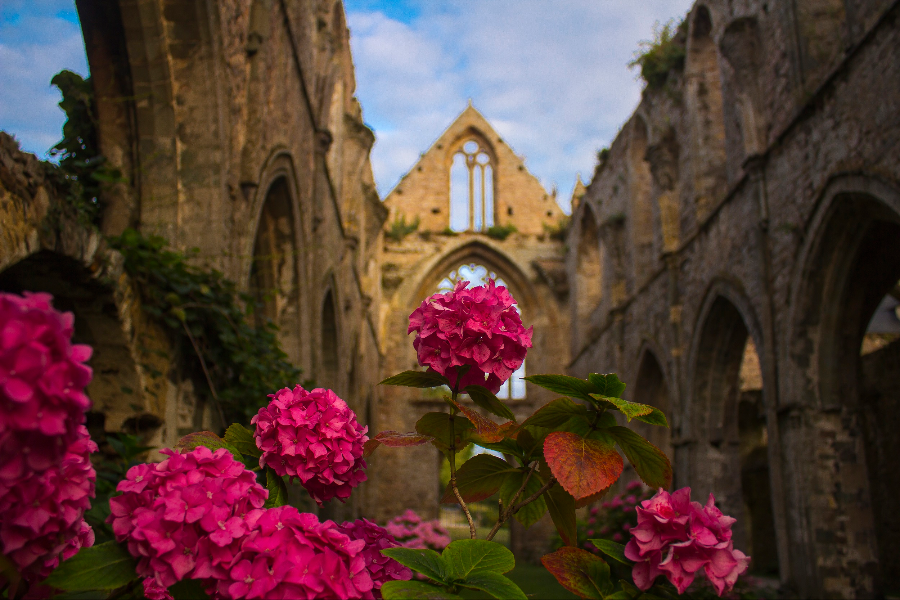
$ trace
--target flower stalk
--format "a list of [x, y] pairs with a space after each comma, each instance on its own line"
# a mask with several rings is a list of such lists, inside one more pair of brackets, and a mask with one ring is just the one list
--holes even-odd
[[[450, 478], [450, 484], [454, 494], [463, 510], [466, 516], [469, 526], [471, 539], [476, 539], [476, 528], [470, 512], [458, 489], [456, 477], [456, 455], [455, 418], [457, 411], [456, 407], [451, 407], [450, 432], [450, 445], [449, 460], [451, 477]], [[452, 392], [452, 400], [455, 405], [459, 393], [455, 387]]]

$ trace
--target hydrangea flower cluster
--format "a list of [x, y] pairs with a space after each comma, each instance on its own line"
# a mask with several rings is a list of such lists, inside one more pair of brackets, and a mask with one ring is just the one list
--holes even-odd
[[[430, 296], [410, 315], [408, 333], [417, 332], [413, 345], [417, 351], [419, 364], [448, 378], [452, 387], [461, 389], [474, 384], [484, 386], [495, 394], [523, 362], [528, 348], [532, 346], [532, 328], [525, 330], [518, 312], [513, 306], [516, 302], [505, 287], [496, 285], [493, 279], [489, 279], [486, 285], [467, 289], [469, 281], [459, 281], [451, 292]], [[470, 367], [457, 383], [457, 367]]]
[[300, 512], [290, 505], [250, 512], [246, 519], [249, 534], [231, 546], [237, 552], [220, 555], [205, 554], [195, 573], [195, 577], [207, 579], [208, 592], [213, 596], [228, 600], [248, 599], [341, 598], [349, 599], [372, 598], [373, 581], [367, 568], [363, 551], [366, 545], [366, 539], [353, 539], [332, 521], [320, 522], [314, 514]]
[[452, 541], [449, 534], [445, 528], [441, 526], [438, 520], [423, 521], [415, 511], [407, 509], [402, 515], [395, 517], [385, 526], [385, 530], [403, 547], [415, 549], [430, 549], [440, 552]]
[[409, 580], [412, 574], [410, 570], [396, 561], [380, 554], [382, 549], [400, 546], [394, 537], [384, 529], [372, 522], [365, 519], [361, 519], [351, 522], [346, 522], [339, 527], [340, 531], [345, 534], [352, 540], [365, 540], [365, 545], [361, 553], [373, 582], [373, 588], [370, 594], [363, 598], [380, 598], [380, 589], [385, 582], [396, 580]]
[[225, 547], [249, 531], [244, 515], [263, 506], [269, 493], [256, 482], [255, 475], [223, 448], [214, 451], [202, 446], [184, 454], [168, 449], [161, 450], [168, 458], [157, 464], [143, 464], [132, 467], [117, 488], [123, 494], [110, 500], [111, 515], [108, 519], [118, 542], [126, 541], [130, 553], [138, 559], [137, 571], [139, 575], [155, 579], [158, 586], [149, 583], [151, 589], [166, 588], [191, 575], [197, 563], [198, 551], [201, 540], [207, 540], [214, 547]]
[[292, 390], [285, 388], [272, 395], [273, 400], [252, 418], [251, 423], [256, 425], [256, 444], [262, 452], [260, 467], [270, 466], [281, 476], [297, 478], [319, 505], [336, 497], [344, 501], [350, 496], [351, 490], [366, 479], [366, 463], [363, 459], [363, 445], [367, 440], [367, 427], [359, 425], [353, 410], [330, 389], [317, 389], [307, 391], [298, 385]]
[[732, 589], [738, 577], [748, 569], [750, 558], [733, 548], [731, 526], [736, 520], [721, 513], [715, 506], [712, 493], [705, 507], [690, 501], [690, 488], [683, 488], [670, 494], [662, 489], [652, 498], [642, 503], [642, 508], [637, 508], [638, 524], [631, 529], [632, 538], [625, 547], [625, 556], [636, 563], [632, 572], [635, 585], [642, 590], [649, 589], [658, 575], [665, 575], [681, 595], [693, 581], [696, 574], [702, 569], [719, 596]]
[[71, 344], [74, 317], [71, 313], [62, 313], [52, 308], [50, 294], [26, 292], [24, 296], [0, 293], [0, 515], [0, 554], [9, 557], [28, 582], [43, 578], [59, 563], [60, 557], [67, 558], [94, 541], [93, 531], [82, 518], [94, 494], [95, 473], [88, 455], [97, 450], [83, 425], [90, 402], [83, 390], [92, 377], [92, 370], [84, 364], [91, 356], [91, 347]]

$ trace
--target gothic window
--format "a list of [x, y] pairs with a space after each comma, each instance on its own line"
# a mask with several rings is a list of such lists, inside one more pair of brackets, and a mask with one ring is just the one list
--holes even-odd
[[[486, 285], [488, 279], [493, 279], [496, 285], [508, 287], [503, 279], [483, 265], [472, 263], [460, 265], [457, 269], [450, 272], [438, 285], [438, 291], [447, 292], [452, 290], [458, 281], [470, 281], [469, 288]], [[501, 399], [525, 399], [525, 361], [502, 386], [496, 396]], [[518, 304], [513, 307], [521, 314]]]
[[471, 138], [463, 144], [453, 158], [450, 175], [450, 228], [455, 231], [482, 231], [494, 225], [494, 203], [493, 168], [492, 159], [482, 144]]

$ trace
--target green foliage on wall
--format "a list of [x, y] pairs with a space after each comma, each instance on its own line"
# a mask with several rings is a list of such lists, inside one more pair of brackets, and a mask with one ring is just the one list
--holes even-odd
[[235, 284], [218, 271], [199, 268], [189, 264], [185, 255], [165, 248], [167, 242], [159, 236], [146, 237], [130, 228], [119, 237], [110, 239], [110, 244], [124, 255], [126, 272], [139, 287], [143, 310], [157, 320], [167, 331], [181, 365], [201, 383], [197, 390], [204, 399], [211, 402], [223, 425], [234, 421], [245, 422], [269, 401], [268, 395], [284, 387], [292, 387], [301, 382], [301, 370], [290, 364], [277, 339], [277, 328], [272, 322], [258, 328], [251, 324], [255, 303], [248, 295], [239, 293]]
[[654, 39], [650, 41], [642, 41], [634, 59], [629, 63], [629, 67], [639, 67], [641, 76], [650, 89], [660, 89], [666, 84], [670, 70], [683, 70], [686, 53], [686, 21], [676, 24], [673, 19], [663, 25], [657, 24], [654, 29]]
[[511, 224], [505, 225], [494, 225], [486, 229], [485, 232], [489, 237], [502, 241], [506, 239], [510, 235], [518, 231], [515, 225]]
[[406, 236], [416, 231], [420, 224], [420, 219], [417, 217], [407, 224], [405, 216], [401, 214], [394, 219], [385, 235], [390, 239], [398, 243], [402, 241]]

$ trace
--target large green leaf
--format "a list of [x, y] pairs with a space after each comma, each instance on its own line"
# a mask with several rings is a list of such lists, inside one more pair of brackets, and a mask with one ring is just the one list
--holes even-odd
[[438, 387], [442, 385], [449, 385], [449, 380], [445, 377], [437, 373], [432, 373], [409, 370], [387, 378], [380, 382], [379, 385], [389, 385], [418, 388], [427, 388]]
[[225, 433], [224, 439], [242, 454], [248, 456], [259, 457], [262, 453], [256, 444], [255, 435], [254, 431], [238, 423], [234, 423], [228, 427]]
[[638, 420], [653, 425], [669, 427], [667, 420], [663, 412], [656, 408], [651, 406], [652, 410], [649, 414], [634, 417]]
[[420, 434], [435, 438], [430, 442], [446, 454], [451, 446], [451, 422], [453, 423], [454, 435], [454, 445], [457, 451], [461, 450], [468, 442], [468, 434], [474, 427], [467, 418], [439, 412], [429, 412], [422, 416], [416, 424], [416, 431]]
[[593, 393], [609, 397], [620, 398], [626, 386], [615, 373], [607, 374], [594, 374], [589, 375], [588, 379], [593, 388]]
[[76, 555], [65, 561], [49, 575], [45, 583], [52, 587], [68, 591], [112, 590], [123, 586], [138, 578], [135, 568], [136, 564], [134, 559], [123, 545], [111, 541], [98, 545], [81, 549]]
[[631, 402], [620, 398], [604, 396], [597, 394], [591, 394], [595, 399], [607, 402], [615, 406], [615, 408], [624, 414], [627, 418], [629, 422], [634, 418], [647, 415], [652, 413], [654, 407], [644, 404]]
[[538, 426], [552, 429], [561, 425], [574, 417], [579, 416], [584, 417], [587, 413], [587, 409], [585, 406], [576, 404], [570, 398], [559, 398], [546, 404], [525, 420], [522, 424], [524, 426]]
[[467, 580], [473, 573], [492, 572], [499, 574], [505, 573], [515, 568], [515, 560], [511, 551], [503, 545], [492, 541], [469, 539], [463, 539], [452, 542], [443, 551], [441, 555], [448, 569], [448, 577], [452, 580]]
[[[492, 496], [499, 490], [508, 476], [516, 470], [511, 465], [498, 457], [486, 454], [478, 454], [465, 462], [457, 471], [456, 475], [457, 483], [457, 488], [465, 502], [476, 502]], [[439, 503], [457, 503], [458, 501], [449, 483]]]
[[496, 572], [478, 572], [470, 575], [461, 586], [479, 590], [485, 592], [499, 600], [528, 600], [528, 597], [516, 584], [506, 577]]
[[589, 541], [599, 550], [608, 556], [625, 565], [633, 565], [634, 563], [625, 557], [624, 551], [625, 546], [609, 540], [601, 539], [590, 539]]
[[181, 438], [173, 448], [181, 452], [188, 452], [198, 447], [203, 446], [209, 448], [214, 451], [223, 448], [227, 449], [238, 461], [243, 461], [243, 456], [235, 447], [214, 433], [209, 431], [202, 431], [189, 434]]
[[615, 426], [604, 430], [616, 441], [643, 482], [653, 489], [663, 488], [668, 489], [672, 480], [672, 470], [670, 462], [664, 453], [648, 441], [628, 428], [620, 426]]
[[546, 437], [544, 444], [544, 455], [553, 474], [563, 487], [567, 491], [577, 500], [594, 495], [611, 486], [619, 477], [624, 467], [622, 459], [612, 444], [603, 440], [587, 439], [571, 432], [553, 432]]
[[381, 550], [382, 555], [389, 557], [417, 572], [439, 582], [445, 583], [449, 582], [448, 567], [442, 556], [433, 550], [428, 549], [389, 548]]
[[266, 488], [269, 494], [264, 506], [266, 508], [273, 508], [285, 505], [288, 501], [288, 494], [286, 485], [282, 477], [277, 474], [271, 466], [266, 466]]
[[[540, 519], [548, 509], [543, 495], [536, 500], [522, 507], [514, 516], [524, 527], [528, 528]], [[503, 502], [504, 509], [511, 506], [514, 496], [521, 487], [528, 471], [527, 469], [520, 469], [515, 473], [508, 476], [500, 490], [500, 497]], [[533, 474], [515, 503], [519, 503], [532, 496], [540, 490], [542, 483], [537, 474]]]
[[511, 410], [490, 391], [482, 386], [476, 385], [471, 385], [466, 387], [461, 391], [468, 394], [474, 403], [485, 410], [508, 420], [515, 421], [515, 417]]
[[608, 565], [600, 558], [580, 548], [564, 547], [553, 553], [542, 557], [541, 562], [563, 587], [583, 598], [594, 600], [603, 600], [604, 596], [612, 592], [613, 586]]
[[396, 580], [383, 583], [381, 590], [381, 595], [384, 600], [463, 600], [460, 596], [446, 591], [440, 587], [420, 581], [409, 581]]
[[552, 374], [546, 375], [534, 375], [523, 378], [529, 382], [563, 395], [584, 400], [589, 402], [594, 403], [594, 399], [589, 395], [592, 393], [597, 393], [597, 391], [591, 383], [571, 376]]
[[[550, 487], [543, 497], [546, 502], [549, 513], [564, 543], [569, 546], [576, 546], [578, 542], [575, 507], [575, 499], [558, 484]], [[550, 479], [550, 469], [546, 462], [542, 460], [539, 475], [544, 482]]]
[[[505, 454], [514, 456], [520, 459], [524, 459], [523, 450], [515, 439], [505, 439], [495, 443], [488, 443], [474, 438], [473, 441], [477, 446]], [[518, 435], [521, 436], [521, 431]]]

